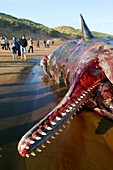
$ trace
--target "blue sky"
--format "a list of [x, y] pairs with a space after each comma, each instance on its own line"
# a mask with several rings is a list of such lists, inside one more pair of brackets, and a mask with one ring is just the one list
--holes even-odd
[[96, 31], [111, 34], [113, 35], [113, 0], [92, 0], [94, 1], [88, 0], [38, 0], [2, 0], [0, 4], [0, 12], [1, 12], [14, 16], [18, 18], [25, 18], [36, 22], [44, 25], [51, 28], [64, 25], [73, 27], [80, 30], [81, 26], [80, 17], [80, 13], [82, 14], [87, 24], [91, 31]]

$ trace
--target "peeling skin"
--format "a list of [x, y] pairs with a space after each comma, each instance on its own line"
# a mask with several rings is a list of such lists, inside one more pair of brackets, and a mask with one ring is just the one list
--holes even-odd
[[[107, 89], [112, 89], [113, 77], [112, 73], [113, 71], [111, 67], [113, 66], [113, 61], [111, 57], [113, 58], [113, 44], [110, 43], [109, 40], [103, 39], [97, 39], [91, 36], [93, 34], [89, 34], [89, 40], [85, 41], [85, 37], [77, 43], [75, 45], [72, 41], [59, 47], [51, 56], [49, 63], [50, 70], [51, 74], [55, 79], [58, 83], [64, 83], [69, 89], [67, 93], [59, 104], [39, 122], [23, 136], [19, 142], [18, 146], [18, 150], [21, 156], [29, 157], [30, 152], [33, 156], [35, 155], [32, 151], [37, 148], [38, 153], [42, 151], [39, 147], [45, 148], [43, 144], [45, 141], [49, 143], [48, 139], [51, 137], [54, 138], [53, 135], [58, 133], [57, 131], [63, 127], [80, 108], [89, 101], [91, 108], [98, 112], [98, 113], [106, 116], [110, 118], [113, 110], [109, 108], [113, 108], [111, 99], [108, 105], [108, 108], [105, 107], [108, 102], [109, 97], [105, 98], [105, 94], [106, 94], [103, 90], [105, 86], [104, 82], [110, 82], [110, 85], [106, 85]], [[100, 101], [104, 104], [99, 105], [98, 100], [99, 96], [98, 95], [98, 91], [100, 96], [103, 95]], [[112, 95], [111, 96], [112, 100], [113, 90], [108, 90], [108, 96]], [[89, 31], [85, 33], [90, 33], [89, 29]], [[93, 100], [93, 105], [92, 103]]]
[[[112, 85], [108, 80], [107, 78], [104, 82], [101, 82], [98, 88], [95, 92], [95, 96], [94, 94], [93, 98], [91, 98], [88, 104], [89, 109], [90, 108], [93, 109], [100, 114], [100, 115], [105, 116], [113, 120], [113, 87]], [[92, 108], [91, 107], [92, 105]]]

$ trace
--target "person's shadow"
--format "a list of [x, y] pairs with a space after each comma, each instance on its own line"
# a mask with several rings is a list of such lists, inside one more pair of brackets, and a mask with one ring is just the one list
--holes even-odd
[[99, 123], [98, 128], [96, 130], [96, 134], [99, 134], [97, 135], [101, 134], [105, 134], [109, 129], [113, 127], [113, 120], [111, 120], [107, 118], [103, 117]]

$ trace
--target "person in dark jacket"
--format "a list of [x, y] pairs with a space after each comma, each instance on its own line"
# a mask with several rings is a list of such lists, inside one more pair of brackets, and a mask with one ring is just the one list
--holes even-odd
[[12, 37], [11, 45], [12, 51], [13, 60], [16, 59], [17, 59], [17, 49], [18, 43], [16, 37]]
[[21, 56], [21, 60], [27, 61], [26, 60], [26, 53], [27, 41], [25, 37], [25, 36], [24, 34], [20, 40], [20, 44]]
[[21, 56], [20, 45], [20, 38], [17, 39], [18, 43], [17, 50], [18, 56]]

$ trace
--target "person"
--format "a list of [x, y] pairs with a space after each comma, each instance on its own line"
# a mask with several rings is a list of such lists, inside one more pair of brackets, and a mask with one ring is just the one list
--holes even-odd
[[29, 47], [28, 52], [29, 54], [31, 49], [32, 53], [33, 53], [33, 40], [30, 38], [28, 42]]
[[46, 40], [44, 40], [43, 42], [44, 44], [45, 49], [46, 47]]
[[18, 56], [21, 56], [20, 45], [20, 38], [17, 39], [18, 44], [17, 48]]
[[21, 56], [21, 60], [22, 60], [26, 61], [27, 57], [26, 58], [26, 53], [27, 41], [25, 37], [25, 35], [23, 35], [20, 40], [20, 44]]
[[52, 45], [54, 45], [54, 40], [52, 40]]
[[7, 40], [7, 45], [6, 43], [7, 49], [8, 50], [10, 50], [9, 40]]
[[16, 59], [17, 59], [17, 54], [16, 41], [16, 37], [12, 37], [11, 46], [12, 52], [13, 60]]
[[40, 47], [40, 45], [39, 40], [36, 40], [36, 47]]
[[6, 45], [5, 42], [6, 44], [5, 39], [4, 37], [3, 37], [1, 37], [1, 47], [4, 51]]
[[50, 45], [50, 40], [47, 40], [46, 43], [46, 44], [49, 49]]
[[8, 38], [4, 37], [5, 41], [5, 50], [7, 50], [7, 39]]

